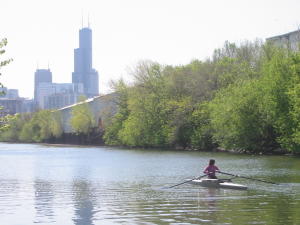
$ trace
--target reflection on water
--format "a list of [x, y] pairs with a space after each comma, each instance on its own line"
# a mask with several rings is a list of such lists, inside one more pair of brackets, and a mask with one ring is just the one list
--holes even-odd
[[[84, 225], [111, 224], [281, 224], [300, 224], [300, 216], [299, 212], [300, 204], [300, 159], [291, 157], [273, 157], [237, 155], [214, 153], [202, 153], [194, 152], [121, 150], [117, 149], [97, 148], [53, 147], [38, 145], [0, 144], [0, 211], [1, 225], [44, 224]], [[279, 182], [284, 181], [279, 185], [272, 185], [238, 179], [233, 181], [250, 186], [248, 191], [224, 189], [203, 188], [188, 184], [184, 184], [174, 188], [164, 188], [180, 182], [199, 173], [211, 157], [216, 158], [219, 166], [225, 171]]]
[[35, 200], [36, 220], [33, 222], [38, 223], [45, 223], [54, 222], [53, 218], [54, 214], [53, 209], [53, 204], [54, 194], [52, 188], [52, 184], [49, 182], [41, 180], [37, 180], [34, 184]]
[[75, 217], [73, 220], [75, 225], [92, 225], [93, 223], [94, 207], [94, 203], [96, 203], [96, 199], [93, 199], [92, 192], [89, 183], [83, 180], [84, 181], [75, 181], [72, 186], [72, 191], [74, 195], [73, 197], [74, 205]]

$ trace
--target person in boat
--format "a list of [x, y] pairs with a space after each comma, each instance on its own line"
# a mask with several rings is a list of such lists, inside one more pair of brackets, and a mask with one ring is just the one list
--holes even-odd
[[209, 165], [205, 168], [203, 172], [208, 175], [208, 178], [211, 179], [218, 179], [215, 174], [216, 172], [220, 171], [218, 167], [215, 165], [215, 161], [214, 159], [210, 159], [209, 161]]

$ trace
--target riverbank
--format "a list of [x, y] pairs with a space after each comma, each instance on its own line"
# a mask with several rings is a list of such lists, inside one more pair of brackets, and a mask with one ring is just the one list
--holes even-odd
[[[99, 144], [91, 143], [80, 144], [78, 143], [69, 143], [47, 142], [35, 143], [31, 142], [33, 143], [23, 143], [24, 144], [39, 144], [52, 147], [104, 147], [108, 147], [122, 149], [130, 149], [134, 150], [138, 149], [149, 150], [149, 151], [154, 150], [179, 151], [177, 152], [205, 152], [210, 153], [208, 152], [221, 153], [237, 154], [254, 155], [264, 155], [269, 156], [273, 155], [292, 156], [300, 156], [300, 154], [293, 153], [279, 149], [267, 152], [252, 152], [244, 150], [230, 150], [222, 148], [217, 148], [210, 150], [202, 150], [189, 148], [171, 147], [140, 147], [109, 145], [107, 145], [102, 142], [98, 143]], [[5, 143], [9, 143], [14, 144], [14, 142], [3, 142]], [[23, 142], [18, 142], [16, 143], [23, 144], [21, 143]]]

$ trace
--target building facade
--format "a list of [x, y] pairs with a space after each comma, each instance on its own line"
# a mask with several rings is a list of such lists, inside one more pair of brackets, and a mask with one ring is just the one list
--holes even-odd
[[93, 124], [97, 127], [101, 127], [102, 125], [102, 121], [104, 121], [108, 118], [111, 118], [117, 111], [117, 94], [115, 93], [111, 93], [113, 94], [108, 94], [103, 96], [99, 96], [85, 100], [84, 102], [79, 102], [73, 105], [64, 107], [59, 109], [58, 112], [60, 112], [62, 116], [62, 128], [64, 133], [70, 133], [74, 132], [74, 131], [71, 125], [72, 111], [76, 106], [82, 104], [87, 103], [91, 111], [94, 118], [95, 124]]
[[79, 97], [79, 96], [84, 95], [83, 90], [83, 85], [81, 84], [65, 83], [40, 83], [38, 86], [36, 91], [37, 95], [37, 100], [38, 108], [41, 109], [55, 109], [76, 103]]
[[0, 111], [0, 117], [8, 114], [12, 115], [17, 113], [21, 113], [24, 112], [24, 108], [23, 103], [24, 105], [24, 99], [21, 98], [15, 99], [1, 98], [0, 101], [1, 110]]
[[9, 89], [5, 87], [1, 87], [0, 90], [1, 93], [0, 98], [0, 117], [9, 114], [14, 115], [12, 114], [27, 112], [25, 107], [25, 103], [26, 99], [22, 98], [19, 97], [19, 94], [17, 89]]
[[18, 89], [9, 89], [5, 87], [0, 87], [0, 98], [15, 99], [19, 98], [19, 94]]
[[84, 92], [85, 96], [89, 98], [99, 95], [99, 79], [98, 72], [93, 68], [92, 63], [92, 30], [88, 27], [80, 29], [79, 34], [79, 48], [74, 50], [74, 71], [72, 74], [72, 83], [78, 84], [79, 83], [83, 84]]
[[38, 99], [38, 93], [37, 93], [39, 85], [42, 83], [52, 83], [52, 71], [51, 73], [50, 69], [37, 69], [35, 73], [34, 88], [34, 99], [37, 103]]
[[298, 30], [284, 34], [272, 37], [266, 39], [267, 42], [270, 42], [274, 44], [275, 46], [289, 49], [293, 51], [298, 51], [300, 50], [299, 46], [300, 42], [300, 30]]

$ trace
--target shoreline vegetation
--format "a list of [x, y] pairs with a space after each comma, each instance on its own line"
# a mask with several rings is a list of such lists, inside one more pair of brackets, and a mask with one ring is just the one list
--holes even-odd
[[177, 66], [163, 65], [150, 61], [143, 61], [137, 64], [132, 73], [134, 79], [133, 83], [128, 84], [122, 80], [113, 82], [114, 91], [118, 94], [117, 101], [118, 111], [113, 116], [103, 119], [101, 127], [97, 127], [90, 109], [84, 103], [79, 107], [74, 107], [72, 113], [71, 124], [75, 134], [62, 134], [61, 115], [57, 112], [44, 110], [31, 114], [25, 114], [5, 117], [0, 134], [0, 141], [13, 142], [47, 142], [61, 144], [90, 144], [147, 148], [158, 148], [190, 150], [242, 152], [252, 154], [300, 154], [300, 53], [276, 47], [269, 43], [264, 43], [258, 39], [252, 42], [246, 41], [240, 44], [226, 42], [222, 48], [215, 50], [212, 57], [204, 61], [194, 60], [190, 64]]

